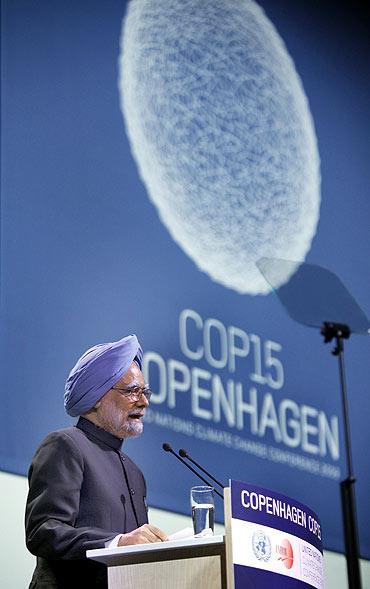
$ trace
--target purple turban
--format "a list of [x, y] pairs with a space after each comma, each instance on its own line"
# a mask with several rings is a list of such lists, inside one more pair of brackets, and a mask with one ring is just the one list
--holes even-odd
[[82, 415], [91, 409], [116, 382], [126, 373], [134, 360], [141, 370], [142, 357], [143, 353], [136, 335], [130, 335], [116, 342], [99, 344], [89, 349], [83, 354], [69, 374], [65, 387], [64, 404], [67, 413], [72, 416]]

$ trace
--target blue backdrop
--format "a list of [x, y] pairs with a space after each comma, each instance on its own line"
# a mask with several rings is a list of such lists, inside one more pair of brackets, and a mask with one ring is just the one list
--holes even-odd
[[[184, 249], [167, 227], [152, 200], [130, 143], [120, 105], [119, 76], [120, 35], [127, 5], [119, 0], [80, 2], [3, 0], [2, 5], [3, 68], [2, 75], [1, 306], [1, 387], [0, 468], [25, 475], [36, 446], [49, 431], [72, 423], [63, 411], [63, 386], [69, 370], [86, 347], [136, 332], [145, 351], [145, 373], [155, 393], [142, 438], [127, 443], [127, 450], [143, 469], [148, 481], [150, 505], [188, 514], [188, 490], [195, 479], [160, 448], [164, 440], [185, 448], [225, 482], [230, 478], [247, 481], [289, 495], [311, 507], [322, 520], [324, 548], [343, 551], [339, 482], [346, 474], [337, 363], [317, 331], [292, 322], [273, 293], [263, 295], [242, 293], [212, 278]], [[369, 22], [364, 10], [349, 3], [343, 5], [292, 0], [261, 0], [260, 5], [283, 39], [303, 85], [315, 129], [320, 160], [321, 202], [318, 225], [305, 260], [336, 272], [368, 315], [370, 203], [368, 196], [370, 139]], [[358, 512], [362, 557], [370, 558], [369, 502], [370, 480], [367, 453], [369, 442], [369, 337], [354, 336], [345, 345]], [[222, 520], [220, 503], [216, 519]]]

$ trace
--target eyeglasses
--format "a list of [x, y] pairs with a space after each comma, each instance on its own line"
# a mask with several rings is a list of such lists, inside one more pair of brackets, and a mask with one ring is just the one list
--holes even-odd
[[148, 402], [153, 392], [147, 387], [142, 387], [122, 388], [118, 388], [112, 387], [112, 389], [117, 391], [125, 397], [129, 398], [131, 401], [136, 402], [140, 399], [141, 395], [144, 395]]

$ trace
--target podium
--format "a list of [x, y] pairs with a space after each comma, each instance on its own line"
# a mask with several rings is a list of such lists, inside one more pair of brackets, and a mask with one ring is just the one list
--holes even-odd
[[207, 587], [207, 589], [226, 589], [226, 561], [224, 536], [219, 536], [171, 541], [123, 547], [100, 549], [87, 551], [87, 557], [105, 564], [108, 570], [108, 589], [120, 589], [127, 587], [134, 589], [145, 589], [149, 586], [159, 589], [188, 589], [196, 587]]
[[106, 565], [108, 569], [108, 589], [145, 589], [149, 586], [155, 589], [193, 589], [200, 586], [209, 589], [244, 589], [248, 587], [263, 589], [270, 587], [277, 589], [308, 589], [324, 589], [323, 556], [320, 520], [311, 509], [292, 498], [251, 484], [230, 480], [230, 488], [224, 488], [225, 536], [220, 535], [87, 551], [87, 556]]

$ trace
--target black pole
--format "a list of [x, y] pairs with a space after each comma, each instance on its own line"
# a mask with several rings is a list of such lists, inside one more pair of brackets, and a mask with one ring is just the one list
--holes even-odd
[[362, 585], [361, 578], [359, 556], [359, 545], [357, 523], [354, 485], [356, 480], [354, 476], [351, 447], [349, 417], [344, 360], [344, 351], [343, 338], [349, 339], [350, 331], [348, 327], [344, 325], [328, 323], [324, 323], [321, 332], [324, 336], [326, 343], [330, 341], [335, 337], [336, 341], [336, 346], [332, 351], [333, 355], [338, 355], [344, 427], [344, 432], [347, 467], [347, 478], [340, 482], [341, 496], [346, 558], [348, 583], [349, 589], [361, 589]]
[[343, 336], [341, 330], [338, 330], [336, 337], [337, 344], [332, 353], [338, 356], [341, 388], [346, 452], [347, 458], [347, 478], [340, 483], [341, 491], [343, 523], [344, 527], [345, 546], [349, 589], [361, 589], [361, 578], [359, 558], [359, 543], [358, 536], [354, 485], [356, 480], [354, 476], [351, 447], [349, 415], [344, 360], [344, 353]]
[[355, 491], [354, 486], [355, 480], [349, 480], [348, 478], [340, 482], [341, 494], [343, 524], [344, 528], [345, 548], [347, 568], [347, 573], [349, 589], [361, 589], [362, 586], [359, 559], [359, 546], [357, 530], [357, 524], [355, 504]]

